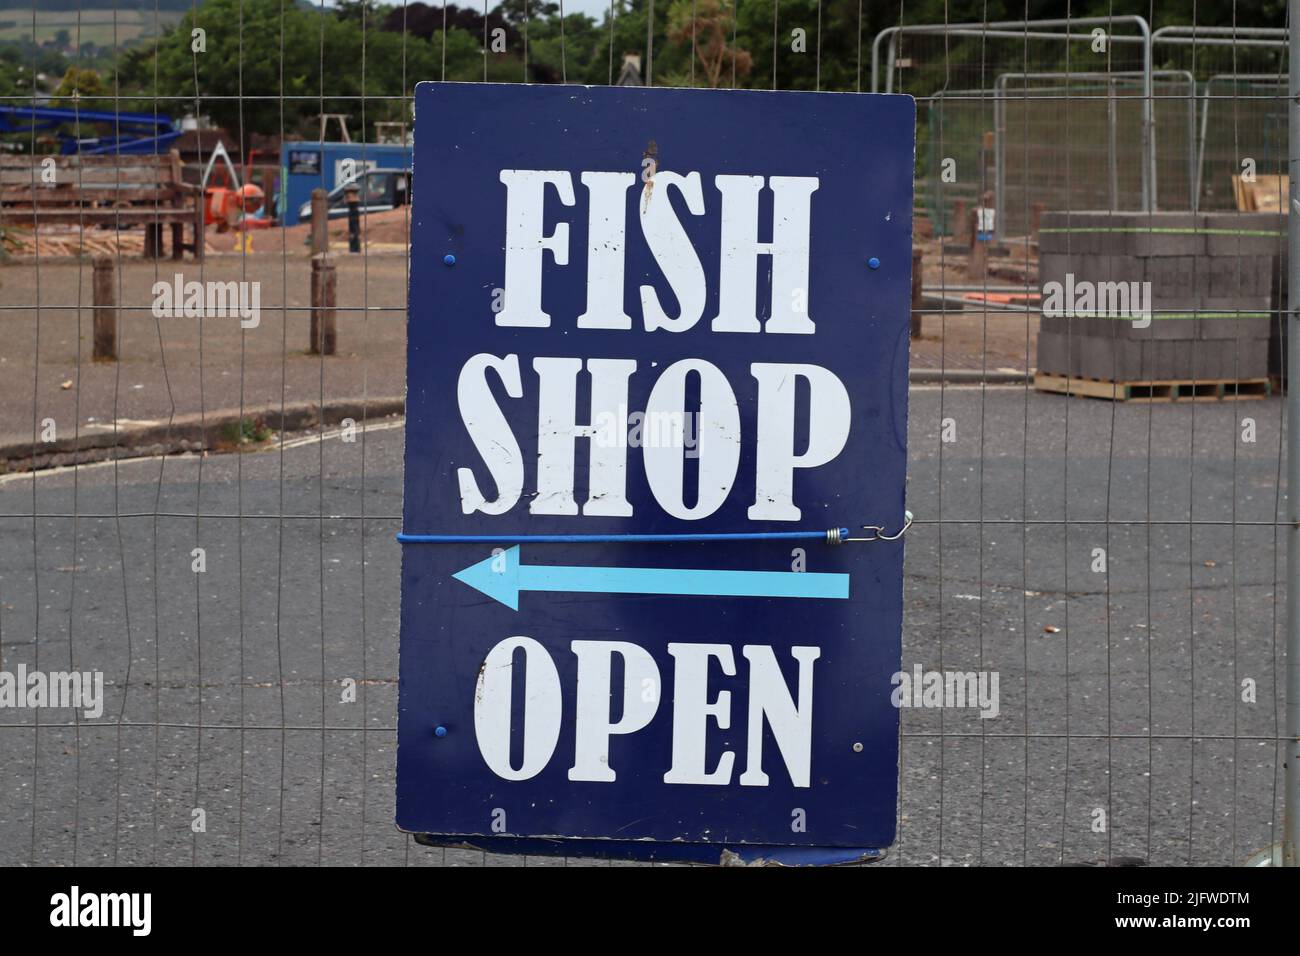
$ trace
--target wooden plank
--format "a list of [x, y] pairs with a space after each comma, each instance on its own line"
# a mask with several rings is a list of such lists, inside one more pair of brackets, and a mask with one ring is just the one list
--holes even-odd
[[47, 159], [54, 159], [54, 168], [61, 170], [84, 169], [120, 166], [137, 168], [156, 167], [171, 167], [170, 157], [153, 154], [143, 154], [120, 157], [108, 155], [85, 155], [81, 156], [16, 154], [4, 153], [0, 158], [0, 169], [19, 169], [44, 166]]
[[1035, 374], [1034, 385], [1038, 391], [1136, 403], [1212, 402], [1261, 399], [1270, 394], [1271, 388], [1268, 378], [1240, 380], [1222, 379], [1192, 380], [1161, 380], [1114, 382], [1108, 380], [1080, 378], [1040, 372]]
[[170, 222], [190, 222], [194, 214], [191, 208], [159, 208], [137, 207], [129, 208], [59, 209], [55, 210], [7, 207], [0, 210], [0, 223], [19, 224], [45, 223], [49, 224], [110, 223]]
[[1092, 380], [1078, 379], [1047, 373], [1036, 373], [1034, 382], [1035, 390], [1065, 394], [1075, 394], [1090, 397], [1114, 399], [1123, 399], [1127, 397], [1122, 386], [1115, 383], [1104, 383]]
[[1287, 212], [1286, 199], [1289, 195], [1289, 174], [1257, 174], [1252, 182], [1245, 182], [1239, 174], [1231, 176], [1235, 201], [1238, 211], [1257, 212]]
[[39, 165], [29, 168], [0, 170], [0, 185], [34, 185], [39, 188], [67, 184], [79, 185], [98, 184], [167, 184], [175, 182], [169, 169], [147, 169], [120, 167], [115, 169], [73, 170], [56, 171], [54, 184], [47, 182]]
[[0, 204], [23, 206], [74, 205], [90, 202], [124, 203], [157, 202], [164, 206], [176, 205], [181, 199], [181, 194], [169, 187], [92, 188], [88, 189], [78, 189], [74, 187], [45, 189], [16, 186], [0, 186]]

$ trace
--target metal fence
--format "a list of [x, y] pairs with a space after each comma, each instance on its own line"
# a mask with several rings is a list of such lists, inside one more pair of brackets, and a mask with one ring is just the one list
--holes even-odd
[[[822, 52], [821, 1], [803, 5], [720, 4], [718, 37], [754, 47], [748, 80], [732, 62], [716, 71], [717, 85], [809, 86], [835, 74], [844, 88], [906, 91], [918, 99], [917, 201], [936, 238], [916, 229], [924, 265], [921, 335], [913, 344], [906, 580], [902, 668], [997, 674], [997, 715], [924, 708], [902, 711], [898, 838], [881, 865], [1105, 863], [1230, 864], [1269, 858], [1296, 824], [1284, 819], [1287, 750], [1294, 754], [1297, 662], [1287, 656], [1285, 401], [1276, 390], [1248, 402], [1127, 403], [1035, 391], [1037, 212], [1234, 209], [1243, 158], [1266, 176], [1289, 170], [1279, 40], [1246, 4], [1233, 6], [1242, 29], [1157, 33], [1135, 15], [967, 25], [891, 21], [858, 5], [856, 50], [838, 59]], [[118, 361], [94, 361], [95, 294], [86, 238], [131, 237], [131, 229], [78, 229], [69, 256], [59, 237], [10, 250], [0, 270], [0, 382], [0, 671], [102, 673], [103, 711], [0, 706], [0, 863], [475, 865], [519, 861], [420, 846], [392, 826], [396, 708], [402, 386], [408, 222], [399, 212], [391, 230], [368, 223], [359, 253], [338, 252], [338, 356], [310, 354], [311, 280], [305, 230], [219, 246], [202, 263], [113, 260]], [[116, 110], [222, 112], [238, 141], [246, 114], [300, 103], [367, 119], [410, 116], [411, 85], [482, 60], [483, 80], [532, 80], [527, 59], [559, 50], [563, 81], [579, 58], [555, 19], [509, 21], [523, 36], [521, 76], [494, 61], [492, 15], [476, 50], [452, 44], [444, 11], [433, 10], [429, 56], [408, 61], [412, 33], [388, 34], [379, 57], [402, 56], [400, 92], [334, 89], [326, 59], [334, 8], [319, 8], [317, 33], [281, 37], [282, 50], [319, 65], [317, 90], [283, 68], [269, 75], [236, 56], [236, 77], [200, 77], [204, 53], [193, 50], [195, 85], [136, 96], [100, 90]], [[620, 18], [646, 25], [646, 6], [612, 3], [583, 41], [608, 57], [607, 81], [638, 72], [660, 81], [702, 86], [710, 75], [696, 43], [714, 20], [673, 21], [661, 2], [638, 61], [620, 65]], [[188, 279], [260, 283], [260, 324], [179, 323], [155, 315], [155, 286]], [[996, 268], [970, 279], [955, 204], [972, 209], [991, 191], [996, 208]], [[361, 18], [365, 52], [384, 21], [425, 14], [402, 2]], [[689, 48], [689, 72], [667, 73], [665, 50]], [[1028, 307], [991, 305], [987, 292], [1031, 294]], [[816, 40], [797, 53], [785, 36], [797, 27]], [[1232, 338], [1192, 348], [1240, 349]]]
[[1275, 75], [1212, 75], [1203, 86], [1197, 145], [1196, 174], [1198, 209], [1230, 209], [1236, 206], [1231, 177], [1240, 173], [1241, 157], [1254, 158], [1258, 173], [1272, 175], [1285, 174], [1287, 150], [1286, 83]]
[[[1144, 91], [1140, 76], [1111, 73], [998, 74], [991, 90], [939, 91], [928, 99], [927, 175], [924, 192], [929, 213], [942, 233], [951, 233], [954, 208], [960, 198], [971, 209], [985, 190], [993, 192], [999, 234], [1022, 235], [1031, 225], [1023, 212], [1036, 204], [1053, 209], [1142, 209], [1151, 186], [1145, 174], [1142, 128]], [[1156, 71], [1153, 88], [1156, 129], [1157, 206], [1162, 209], [1191, 209], [1197, 165], [1196, 95], [1192, 75], [1186, 71]], [[952, 159], [960, 169], [988, 167], [984, 183], [943, 184], [944, 159]], [[1068, 165], [1075, 174], [1067, 185], [1059, 172]], [[1219, 152], [1211, 156], [1210, 163], [1223, 160]]]

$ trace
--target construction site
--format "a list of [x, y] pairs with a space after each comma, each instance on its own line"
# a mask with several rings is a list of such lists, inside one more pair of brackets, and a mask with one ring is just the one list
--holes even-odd
[[[1279, 217], [1289, 185], [1281, 154], [1284, 27], [1134, 29], [1134, 17], [1119, 17], [1060, 21], [1006, 25], [899, 26], [881, 30], [870, 46], [869, 89], [917, 96], [919, 145], [915, 188], [913, 369], [1034, 375], [1047, 390], [1094, 395], [1108, 386], [1116, 396], [1219, 397], [1233, 380], [1232, 397], [1254, 396], [1283, 384], [1282, 331], [1276, 317], [1287, 288]], [[113, 255], [124, 276], [166, 256], [230, 278], [275, 259], [310, 289], [310, 257], [404, 256], [409, 248], [410, 126], [401, 122], [374, 123], [370, 143], [351, 141], [352, 114], [316, 116], [317, 140], [256, 137], [246, 149], [230, 131], [161, 115], [12, 105], [0, 108], [0, 134], [35, 150], [58, 150], [39, 160], [9, 153], [3, 156], [0, 247], [11, 264]], [[1155, 314], [1192, 320], [1162, 323], [1160, 356], [1100, 345], [1111, 327], [1095, 316], [1042, 316], [1042, 287], [1068, 275], [1081, 282], [1150, 282]], [[1085, 238], [1109, 234], [1117, 229], [1167, 246], [1143, 254], [1138, 273]], [[978, 67], [952, 64], [941, 78], [929, 68], [944, 40], [979, 38], [984, 52]], [[1203, 366], [1188, 342], [1233, 340], [1234, 369]], [[1201, 66], [1226, 46], [1252, 66], [1231, 73]], [[329, 211], [328, 236], [308, 225], [312, 192], [323, 191]], [[1094, 19], [1111, 27], [1096, 70]], [[1252, 256], [1250, 274], [1228, 275], [1236, 266], [1240, 253]], [[618, 81], [639, 83], [638, 56]], [[1220, 321], [1211, 325], [1196, 316], [1209, 308]]]
[[[0, 223], [0, 666], [36, 671], [54, 661], [104, 676], [103, 711], [0, 710], [0, 865], [534, 865], [588, 861], [1025, 867], [1295, 865], [1300, 823], [1298, 562], [1296, 403], [1287, 386], [1297, 233], [1291, 219], [1300, 68], [1285, 20], [1238, 5], [1191, 12], [1047, 5], [1030, 20], [926, 2], [897, 6], [710, 0], [559, 7], [211, 0], [132, 17], [130, 41], [58, 35], [63, 20], [37, 19], [1, 66]], [[694, 416], [713, 402], [720, 494], [708, 510], [701, 456], [596, 440], [598, 396], [626, 415], [629, 391]], [[911, 701], [932, 673], [966, 675], [982, 704]], [[550, 691], [535, 771], [523, 772], [520, 708]], [[821, 832], [815, 800], [836, 798], [843, 824]], [[817, 715], [803, 759], [776, 762]], [[658, 674], [687, 676], [659, 710]], [[589, 642], [616, 637], [596, 672]], [[467, 825], [422, 825], [465, 809]], [[527, 657], [527, 682], [499, 683]], [[473, 642], [508, 626], [490, 653]]]

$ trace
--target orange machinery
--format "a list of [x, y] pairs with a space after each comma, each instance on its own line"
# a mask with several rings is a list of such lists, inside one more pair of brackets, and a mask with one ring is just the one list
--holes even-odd
[[242, 231], [269, 228], [275, 223], [268, 217], [257, 217], [265, 202], [264, 190], [250, 181], [252, 166], [252, 155], [250, 154], [245, 173], [245, 182], [241, 185], [238, 173], [223, 144], [218, 142], [205, 169], [202, 182], [205, 199], [205, 224], [216, 224], [220, 233], [236, 228]]

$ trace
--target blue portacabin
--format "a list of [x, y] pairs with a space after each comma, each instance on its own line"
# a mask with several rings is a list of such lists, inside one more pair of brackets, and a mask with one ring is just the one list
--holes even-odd
[[890, 697], [901, 654], [903, 547], [905, 481], [914, 107], [910, 96], [739, 91], [422, 83], [416, 89], [402, 571], [397, 823], [424, 843], [517, 852], [666, 860], [822, 863], [872, 858], [893, 843], [897, 809], [898, 715]]

